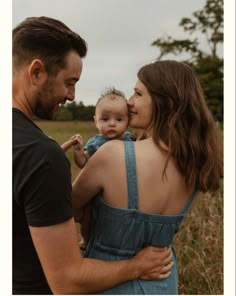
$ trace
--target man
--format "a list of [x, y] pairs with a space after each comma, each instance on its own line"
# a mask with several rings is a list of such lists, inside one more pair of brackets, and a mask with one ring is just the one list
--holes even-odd
[[25, 20], [13, 30], [13, 294], [81, 294], [98, 292], [114, 286], [122, 282], [140, 277], [146, 279], [161, 279], [166, 278], [172, 265], [171, 260], [172, 255], [170, 250], [149, 247], [144, 249], [131, 259], [114, 262], [83, 258], [80, 252], [77, 234], [72, 212], [71, 193], [71, 179], [69, 163], [64, 153], [58, 144], [43, 133], [32, 121], [34, 115], [44, 119], [52, 119], [60, 104], [74, 100], [76, 82], [80, 79], [82, 68], [82, 58], [86, 56], [87, 48], [86, 43], [79, 35], [72, 31], [60, 21], [45, 17], [32, 17]]

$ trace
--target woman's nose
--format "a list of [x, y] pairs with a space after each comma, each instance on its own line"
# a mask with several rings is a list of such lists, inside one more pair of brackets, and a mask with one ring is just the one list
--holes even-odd
[[127, 101], [127, 103], [129, 106], [133, 106], [134, 102], [132, 95]]

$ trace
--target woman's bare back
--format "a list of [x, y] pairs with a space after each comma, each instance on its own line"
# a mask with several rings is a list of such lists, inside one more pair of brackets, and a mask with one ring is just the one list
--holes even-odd
[[[175, 215], [180, 213], [191, 196], [194, 190], [194, 188], [187, 190], [185, 185], [183, 176], [178, 171], [174, 164], [173, 158], [169, 160], [164, 180], [162, 175], [167, 157], [167, 153], [163, 152], [155, 145], [151, 139], [147, 139], [145, 140], [134, 142], [135, 150], [138, 191], [139, 209], [141, 211], [149, 213], [167, 215]], [[127, 187], [127, 182], [124, 149], [124, 145], [121, 141], [118, 145], [116, 140], [113, 151], [109, 157], [108, 166], [106, 166], [104, 174], [105, 175], [103, 197], [105, 201], [113, 207], [124, 208], [128, 208]]]

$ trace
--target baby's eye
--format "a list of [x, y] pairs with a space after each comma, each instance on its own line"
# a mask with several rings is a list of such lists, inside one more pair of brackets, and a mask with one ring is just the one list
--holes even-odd
[[107, 121], [109, 119], [105, 117], [106, 118], [104, 118], [101, 120]]
[[117, 118], [117, 121], [120, 121], [118, 122], [122, 121], [122, 118]]

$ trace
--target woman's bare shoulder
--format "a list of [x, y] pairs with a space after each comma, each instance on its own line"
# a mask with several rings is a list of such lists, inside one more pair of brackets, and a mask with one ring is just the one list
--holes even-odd
[[119, 140], [112, 140], [108, 142], [107, 142], [101, 146], [93, 156], [94, 158], [95, 159], [104, 161], [105, 160], [117, 158], [119, 156], [120, 156], [124, 149], [123, 147], [124, 147], [123, 141]]

